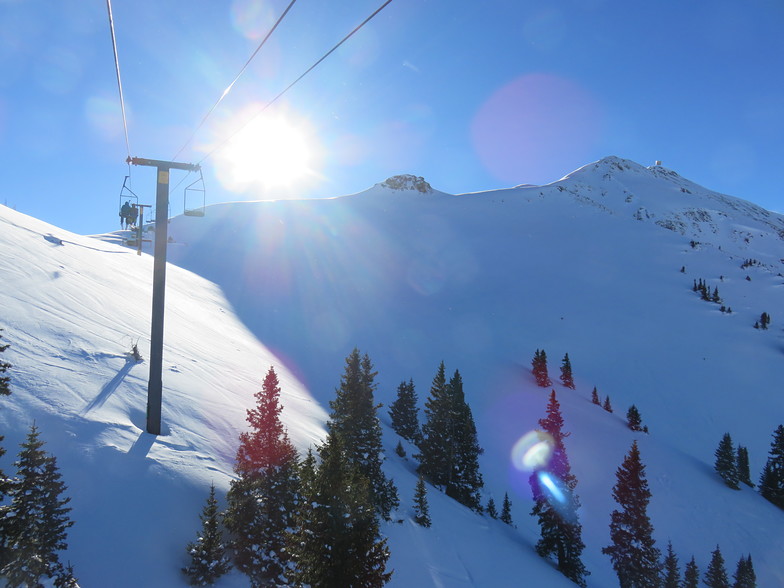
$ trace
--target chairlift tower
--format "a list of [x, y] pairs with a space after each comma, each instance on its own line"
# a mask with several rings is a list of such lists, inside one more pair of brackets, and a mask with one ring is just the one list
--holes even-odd
[[150, 372], [148, 384], [147, 415], [147, 432], [154, 435], [160, 435], [161, 429], [163, 330], [164, 323], [166, 264], [168, 235], [169, 185], [169, 173], [171, 169], [190, 171], [201, 171], [200, 165], [129, 157], [127, 162], [132, 164], [157, 168], [156, 208], [152, 304], [150, 364]]

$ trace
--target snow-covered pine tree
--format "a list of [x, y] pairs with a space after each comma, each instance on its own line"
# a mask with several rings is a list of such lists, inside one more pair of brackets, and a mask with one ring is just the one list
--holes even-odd
[[499, 519], [504, 523], [513, 527], [514, 527], [513, 521], [511, 513], [511, 502], [508, 496], [508, 493], [505, 493], [501, 512]]
[[334, 400], [329, 402], [332, 412], [327, 423], [327, 430], [343, 440], [345, 456], [369, 479], [372, 490], [371, 496], [374, 504], [384, 519], [389, 519], [390, 513], [399, 503], [396, 489], [392, 481], [386, 478], [381, 466], [384, 458], [380, 423], [374, 398], [376, 372], [368, 355], [360, 356], [359, 350], [355, 348], [346, 359], [345, 370]]
[[596, 387], [594, 387], [592, 391], [591, 400], [593, 404], [601, 406], [601, 403], [598, 395], [598, 391]]
[[715, 470], [721, 477], [727, 486], [733, 489], [739, 490], [739, 476], [736, 459], [736, 455], [731, 436], [729, 433], [725, 433], [715, 452]]
[[448, 390], [452, 399], [453, 415], [453, 424], [452, 428], [454, 435], [453, 445], [454, 451], [454, 458], [452, 462], [452, 472], [446, 488], [446, 494], [474, 511], [481, 512], [480, 491], [483, 486], [483, 479], [479, 469], [479, 456], [484, 452], [478, 442], [477, 432], [471, 409], [465, 400], [462, 379], [457, 369], [448, 385]]
[[613, 497], [621, 508], [612, 512], [610, 528], [611, 545], [602, 548], [602, 552], [609, 556], [622, 588], [658, 588], [661, 574], [660, 553], [653, 538], [653, 527], [646, 511], [651, 495], [645, 474], [645, 467], [641, 460], [637, 442], [634, 441], [630, 450], [616, 473], [617, 481], [613, 489]]
[[704, 584], [709, 588], [730, 588], [728, 577], [726, 572], [724, 559], [721, 553], [718, 544], [716, 548], [712, 553], [712, 556], [703, 579]]
[[426, 527], [431, 527], [431, 520], [429, 514], [429, 505], [427, 499], [427, 489], [423, 478], [420, 476], [415, 488], [414, 503], [414, 521], [421, 526]]
[[737, 460], [736, 460], [739, 478], [739, 481], [753, 488], [755, 484], [751, 481], [750, 474], [750, 470], [748, 450], [746, 447], [738, 445], [737, 450]]
[[376, 508], [371, 499], [371, 484], [345, 452], [343, 440], [337, 434], [329, 432], [325, 443], [319, 450], [321, 465], [317, 467], [311, 462], [305, 468], [313, 468], [310, 473], [303, 472], [303, 499], [296, 518], [288, 543], [295, 566], [287, 572], [287, 579], [291, 584], [330, 587], [356, 586], [369, 587], [380, 587], [388, 582], [393, 572], [385, 570], [389, 554], [386, 540], [380, 537]]
[[67, 583], [69, 576], [60, 561], [58, 552], [67, 549], [67, 531], [73, 524], [68, 515], [71, 509], [66, 506], [71, 499], [63, 496], [66, 487], [57, 466], [55, 457], [45, 452], [38, 428], [33, 424], [14, 464], [17, 472], [9, 487], [10, 504], [1, 523], [0, 536], [4, 539], [1, 574], [11, 586], [38, 586], [41, 577], [56, 578]]
[[560, 380], [564, 386], [571, 389], [575, 389], [575, 385], [573, 380], [572, 369], [568, 353], [566, 353], [562, 361], [561, 367], [561, 371]]
[[671, 542], [668, 541], [667, 550], [663, 565], [664, 574], [662, 588], [681, 588], [680, 573], [677, 555], [674, 553]]
[[281, 407], [279, 403], [280, 387], [275, 369], [271, 367], [266, 376], [261, 390], [255, 394], [256, 406], [246, 412], [251, 431], [241, 433], [235, 468], [238, 478], [231, 481], [227, 497], [227, 508], [223, 516], [224, 524], [230, 535], [230, 543], [236, 567], [249, 576], [253, 585], [282, 583], [289, 560], [286, 544], [286, 530], [291, 526], [298, 499], [298, 455], [280, 419]]
[[408, 382], [402, 381], [398, 387], [396, 400], [390, 406], [389, 415], [391, 419], [391, 425], [394, 431], [403, 438], [417, 444], [421, 436], [421, 432], [418, 417], [418, 408], [417, 404], [418, 400], [414, 384], [412, 378]]
[[399, 440], [395, 448], [395, 452], [399, 457], [404, 458], [406, 457], [406, 453], [400, 441]]
[[538, 386], [543, 387], [547, 387], [552, 385], [552, 382], [549, 377], [548, 372], [546, 351], [537, 349], [532, 362], [532, 372]]
[[[4, 375], [11, 366], [11, 364], [0, 359], [0, 396], [11, 394], [10, 385], [10, 376]], [[4, 344], [0, 342], [0, 353], [6, 351], [10, 345], [8, 344]], [[3, 338], [2, 333], [3, 329], [0, 329], [0, 340]]]
[[219, 522], [218, 503], [215, 494], [215, 488], [213, 483], [210, 488], [210, 493], [200, 516], [202, 526], [198, 533], [196, 541], [189, 543], [186, 549], [190, 559], [190, 565], [181, 569], [191, 586], [204, 586], [213, 584], [216, 580], [228, 572], [231, 566], [225, 547]]
[[699, 584], [699, 569], [693, 556], [692, 556], [691, 560], [686, 564], [684, 572], [684, 578], [682, 588], [698, 588]]
[[494, 500], [492, 496], [488, 500], [486, 510], [487, 514], [493, 519], [498, 519], [498, 513], [496, 505]]
[[[11, 366], [11, 364], [0, 359], [0, 396], [6, 396], [11, 394], [10, 385], [10, 376], [4, 375]], [[10, 481], [0, 468], [0, 521], [5, 517], [4, 510], [8, 509], [2, 503], [3, 499], [6, 495]], [[1, 444], [4, 439], [4, 435], [0, 435], [0, 459], [5, 454], [5, 450]], [[0, 342], [0, 353], [3, 353], [9, 346], [9, 344], [3, 344]], [[4, 546], [4, 540], [2, 536], [2, 526], [0, 523], [0, 547]], [[0, 567], [3, 565], [2, 556], [0, 556]], [[2, 333], [3, 329], [0, 329], [0, 340], [2, 339]]]
[[750, 554], [748, 557], [741, 556], [737, 564], [736, 572], [733, 576], [734, 581], [733, 588], [756, 588], [756, 576]]
[[603, 405], [604, 410], [612, 414], [613, 410], [613, 409], [611, 404], [609, 395], [608, 394], [605, 398]]
[[779, 425], [773, 434], [773, 438], [770, 451], [759, 482], [759, 491], [762, 496], [769, 501], [780, 508], [784, 509], [784, 425]]
[[[553, 453], [545, 469], [534, 473], [530, 479], [533, 493], [534, 503], [531, 514], [537, 517], [540, 528], [541, 536], [536, 545], [536, 551], [543, 558], [555, 558], [558, 570], [568, 578], [580, 586], [586, 586], [586, 578], [589, 574], [581, 560], [581, 555], [585, 546], [581, 537], [582, 529], [577, 512], [580, 505], [576, 492], [577, 478], [572, 473], [563, 440], [571, 434], [563, 432], [563, 420], [554, 389], [550, 396], [546, 411], [548, 415], [538, 421], [540, 427], [551, 436], [553, 443]], [[563, 499], [559, 501], [543, 490], [540, 480], [542, 476], [548, 476], [554, 484], [563, 490]]]
[[635, 431], [642, 431], [642, 420], [639, 411], [633, 403], [628, 410], [626, 415], [627, 419], [627, 425], [630, 430]]
[[453, 416], [452, 397], [447, 387], [444, 362], [442, 361], [432, 382], [429, 396], [425, 403], [424, 411], [425, 419], [422, 428], [422, 437], [419, 444], [420, 453], [416, 456], [420, 462], [418, 472], [433, 485], [445, 489], [449, 481], [452, 470], [453, 452]]

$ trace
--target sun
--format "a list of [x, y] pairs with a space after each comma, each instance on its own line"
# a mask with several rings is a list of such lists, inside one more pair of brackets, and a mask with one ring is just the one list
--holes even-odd
[[220, 152], [221, 181], [227, 188], [238, 191], [256, 187], [264, 189], [293, 188], [302, 183], [313, 174], [315, 140], [305, 124], [294, 122], [282, 114], [257, 117], [243, 127], [227, 144]]

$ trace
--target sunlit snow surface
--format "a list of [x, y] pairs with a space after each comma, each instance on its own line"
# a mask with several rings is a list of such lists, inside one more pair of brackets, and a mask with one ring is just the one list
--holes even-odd
[[[450, 373], [459, 368], [478, 428], [486, 492], [499, 506], [508, 491], [517, 530], [473, 513], [429, 488], [432, 528], [422, 529], [411, 522], [416, 448], [404, 443], [408, 458], [395, 456], [396, 435], [385, 428], [386, 468], [400, 489], [401, 507], [382, 532], [390, 538], [392, 586], [572, 586], [533, 552], [539, 531], [530, 513], [530, 469], [520, 468], [512, 448], [544, 418], [549, 390], [536, 387], [529, 368], [535, 349], [545, 349], [569, 437], [564, 440], [577, 484], [589, 587], [618, 585], [602, 547], [608, 544], [614, 473], [635, 438], [638, 442], [653, 496], [650, 512], [660, 548], [670, 539], [683, 564], [693, 555], [703, 572], [718, 543], [731, 575], [740, 556], [751, 553], [760, 587], [784, 585], [784, 514], [749, 489], [729, 490], [713, 472], [714, 451], [724, 432], [749, 449], [753, 481], [764, 466], [774, 428], [784, 421], [783, 288], [784, 220], [748, 202], [712, 193], [663, 168], [650, 168], [608, 157], [553, 184], [462, 195], [393, 190], [379, 185], [363, 193], [329, 200], [246, 202], [209, 206], [205, 218], [177, 217], [171, 221], [165, 327], [163, 436], [144, 434], [148, 363], [130, 363], [127, 353], [135, 341], [148, 357], [152, 258], [117, 245], [118, 235], [82, 238], [0, 206], [0, 318], [15, 394], [0, 401], [0, 430], [6, 437], [2, 468], [9, 473], [20, 442], [35, 419], [49, 450], [57, 456], [74, 510], [67, 554], [84, 586], [185, 586], [178, 569], [186, 563], [184, 544], [194, 539], [210, 482], [225, 492], [231, 475], [237, 436], [268, 367], [274, 364], [281, 379], [284, 423], [301, 450], [318, 441], [347, 356], [354, 346], [370, 355], [378, 372], [377, 400], [389, 405], [400, 382], [413, 377], [422, 404], [441, 359]], [[717, 288], [731, 315], [700, 299], [690, 288], [698, 278]], [[635, 403], [651, 434], [632, 433], [625, 426], [625, 412]], [[577, 390], [558, 385], [558, 366], [568, 351]], [[595, 385], [602, 400], [609, 394], [615, 412], [611, 415], [589, 401]], [[767, 332], [751, 327], [764, 310], [773, 318]], [[236, 571], [218, 585], [247, 586]], [[741, 269], [748, 257], [759, 263]]]

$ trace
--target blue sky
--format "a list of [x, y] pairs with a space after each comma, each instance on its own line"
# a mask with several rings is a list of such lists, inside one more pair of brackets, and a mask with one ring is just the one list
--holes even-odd
[[[784, 211], [784, 195], [777, 172], [784, 158], [784, 4], [777, 0], [636, 3], [595, 0], [451, 2], [394, 0], [373, 20], [260, 116], [259, 110], [382, 4], [382, 0], [353, 0], [339, 3], [298, 0], [251, 65], [176, 159], [203, 163], [207, 203], [278, 197], [329, 197], [358, 192], [399, 172], [421, 175], [440, 191], [460, 193], [551, 181], [609, 154], [651, 165], [655, 160], [706, 187], [746, 199], [778, 212]], [[118, 228], [119, 192], [128, 169], [106, 6], [101, 0], [0, 0], [0, 203], [78, 233], [98, 233]], [[178, 153], [290, 1], [114, 0], [113, 8], [132, 156], [168, 160]], [[272, 184], [252, 175], [279, 154], [252, 141], [280, 131], [254, 130], [266, 118], [281, 120], [301, 138], [295, 147], [308, 153], [289, 184]], [[153, 203], [155, 183], [152, 169], [133, 167], [130, 180], [142, 203]], [[172, 172], [171, 214], [183, 212], [183, 188], [192, 178]], [[241, 127], [250, 142], [233, 146], [225, 142]], [[289, 164], [277, 161], [266, 180]], [[276, 134], [277, 147], [287, 140]]]

